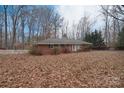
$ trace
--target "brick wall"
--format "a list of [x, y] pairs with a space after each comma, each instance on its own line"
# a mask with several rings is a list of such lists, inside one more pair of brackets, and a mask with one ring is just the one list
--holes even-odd
[[[53, 48], [49, 48], [49, 45], [37, 45], [36, 47], [40, 50], [42, 54], [53, 54]], [[68, 49], [71, 53], [72, 49], [71, 45], [67, 45], [64, 47], [60, 46], [59, 48], [59, 52], [62, 53], [64, 53], [64, 50], [65, 48]]]
[[41, 52], [43, 54], [52, 54], [52, 49], [47, 46], [49, 45], [37, 45], [37, 47]]

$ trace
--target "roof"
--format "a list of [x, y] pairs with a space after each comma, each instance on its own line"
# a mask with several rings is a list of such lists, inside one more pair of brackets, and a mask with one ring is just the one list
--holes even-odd
[[56, 38], [58, 39], [52, 38], [48, 38], [50, 39], [43, 40], [40, 42], [34, 44], [91, 44], [93, 43], [89, 43], [84, 41], [78, 40], [66, 39], [64, 38], [60, 39]]

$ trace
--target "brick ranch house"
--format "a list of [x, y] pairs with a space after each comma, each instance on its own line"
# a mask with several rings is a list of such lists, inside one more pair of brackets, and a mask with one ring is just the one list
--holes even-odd
[[92, 43], [84, 42], [86, 41], [77, 40], [65, 39], [67, 38], [57, 39], [50, 38], [48, 39], [40, 41], [42, 42], [34, 43], [33, 46], [34, 47], [43, 54], [53, 54], [55, 48], [57, 48], [59, 52], [60, 53], [64, 53], [68, 51], [69, 52], [74, 52], [83, 51], [83, 49], [87, 47], [87, 48], [92, 45]]

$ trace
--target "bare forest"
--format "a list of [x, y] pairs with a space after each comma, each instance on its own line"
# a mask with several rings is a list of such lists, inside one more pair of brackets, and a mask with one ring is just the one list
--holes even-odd
[[123, 20], [124, 13], [124, 9], [123, 5], [103, 6], [98, 6], [99, 8], [99, 12], [103, 19], [103, 26], [102, 26], [99, 28], [95, 28], [95, 24], [96, 25], [100, 23], [98, 23], [96, 24], [97, 18], [97, 17], [92, 20], [90, 19], [90, 15], [86, 15], [82, 16], [78, 23], [73, 22], [72, 26], [69, 26], [69, 22], [58, 12], [60, 11], [56, 9], [56, 6], [27, 6], [21, 5], [17, 6], [5, 5], [1, 5], [0, 8], [0, 48], [3, 49], [28, 49], [33, 42], [37, 42], [48, 38], [60, 38], [65, 34], [71, 39], [78, 39], [85, 40], [85, 37], [87, 33], [92, 33], [95, 29], [102, 32], [102, 37], [106, 46], [108, 47], [112, 47], [112, 48], [116, 46], [118, 41], [118, 35], [121, 31], [123, 27], [124, 18]]

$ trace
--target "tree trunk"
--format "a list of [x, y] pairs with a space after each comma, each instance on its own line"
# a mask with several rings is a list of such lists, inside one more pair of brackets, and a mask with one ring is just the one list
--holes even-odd
[[108, 24], [109, 26], [108, 21], [108, 14], [106, 14], [105, 17], [106, 17], [105, 20], [105, 38], [106, 42], [105, 42], [108, 47], [108, 42], [109, 40], [108, 37], [109, 39], [108, 35], [109, 31], [108, 27], [109, 29]]
[[38, 23], [37, 35], [37, 43], [39, 40], [39, 27], [40, 25]]
[[5, 4], [4, 8], [5, 18], [5, 48], [7, 48], [7, 6]]
[[12, 48], [15, 49], [16, 37], [16, 28], [14, 24], [13, 29], [13, 33], [12, 44]]
[[29, 45], [30, 44], [31, 32], [31, 27], [29, 27], [29, 31], [28, 40]]
[[24, 31], [24, 19], [22, 19], [22, 24], [21, 22], [22, 29], [21, 34], [22, 32], [22, 49], [24, 49], [24, 38], [25, 40]]
[[57, 36], [56, 25], [55, 28], [55, 39]]
[[32, 35], [31, 42], [34, 42], [34, 38], [35, 40], [34, 35], [34, 29], [32, 29]]
[[113, 48], [115, 46], [116, 34], [116, 22], [114, 21], [116, 21], [113, 17]]
[[2, 48], [2, 26], [0, 24], [0, 48]]
[[117, 21], [118, 33], [120, 33], [120, 24], [118, 19]]

